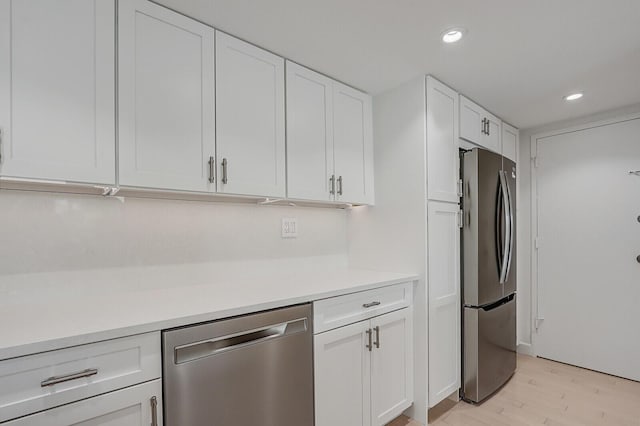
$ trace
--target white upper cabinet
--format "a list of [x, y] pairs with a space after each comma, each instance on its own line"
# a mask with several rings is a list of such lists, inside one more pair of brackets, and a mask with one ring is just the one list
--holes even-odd
[[218, 191], [224, 193], [281, 197], [286, 196], [285, 161], [284, 59], [264, 50], [218, 31], [216, 35], [216, 127], [218, 178]]
[[503, 122], [502, 125], [502, 155], [510, 159], [515, 162], [517, 162], [517, 146], [519, 142], [519, 133], [518, 129]]
[[501, 153], [501, 140], [500, 136], [501, 130], [501, 120], [464, 96], [460, 96], [460, 137], [474, 144], [485, 148], [497, 153]]
[[299, 65], [286, 61], [287, 110], [287, 189], [289, 198], [311, 200], [332, 200], [331, 187], [333, 171], [333, 80]]
[[459, 206], [455, 204], [429, 201], [428, 206], [427, 228], [428, 236], [428, 297], [429, 303], [428, 320], [429, 400], [429, 406], [432, 407], [457, 390], [461, 383], [461, 354], [460, 350], [461, 328], [460, 257], [460, 247]]
[[115, 180], [115, 7], [114, 0], [0, 0], [0, 132], [0, 176], [91, 183], [113, 184]]
[[370, 96], [292, 62], [287, 62], [287, 167], [288, 197], [294, 199], [341, 202], [359, 204], [374, 204], [373, 168], [372, 109]]
[[119, 4], [119, 184], [128, 186], [204, 192], [216, 190], [208, 162], [215, 152], [214, 117], [214, 30], [196, 21], [145, 0], [121, 0]]
[[374, 199], [373, 172], [372, 104], [370, 96], [342, 84], [334, 82], [333, 101], [334, 107], [333, 112], [334, 164], [336, 200], [349, 203], [366, 204], [373, 204]]
[[459, 163], [458, 140], [459, 125], [458, 121], [459, 113], [458, 101], [459, 97], [458, 93], [428, 75], [426, 84], [427, 114], [427, 177], [428, 199], [449, 202], [458, 203], [460, 195], [458, 189], [459, 173]]

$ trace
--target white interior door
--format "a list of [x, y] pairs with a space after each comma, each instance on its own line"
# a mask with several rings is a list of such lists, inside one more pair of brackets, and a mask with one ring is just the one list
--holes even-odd
[[640, 170], [640, 119], [626, 121], [537, 139], [537, 219], [539, 246], [537, 253], [538, 316], [542, 318], [535, 341], [535, 351], [540, 356], [640, 381], [640, 329], [637, 323], [637, 314], [640, 303], [640, 263], [636, 258], [640, 253], [640, 177], [628, 174], [630, 170]]
[[226, 193], [252, 195], [282, 197], [286, 196], [285, 163], [284, 59], [257, 47], [218, 31], [216, 37], [216, 145], [218, 157], [218, 191]]

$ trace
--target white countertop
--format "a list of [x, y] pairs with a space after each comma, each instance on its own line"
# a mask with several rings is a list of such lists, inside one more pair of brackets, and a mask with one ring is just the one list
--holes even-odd
[[418, 279], [417, 275], [353, 269], [320, 267], [312, 264], [292, 266], [284, 262], [265, 261], [261, 262], [239, 262], [223, 264], [199, 264], [128, 268], [0, 276], [0, 360], [55, 349], [217, 319], [306, 302]]

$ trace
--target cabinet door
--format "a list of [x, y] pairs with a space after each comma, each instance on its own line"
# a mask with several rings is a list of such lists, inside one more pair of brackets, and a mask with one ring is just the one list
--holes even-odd
[[330, 180], [333, 173], [334, 154], [333, 149], [333, 81], [322, 75], [291, 62], [286, 62], [287, 128], [287, 193], [289, 198], [311, 200], [334, 200]]
[[460, 247], [459, 208], [458, 204], [429, 201], [428, 206], [428, 289], [429, 311], [428, 315], [429, 335], [428, 349], [429, 355], [429, 406], [433, 407], [460, 387], [460, 336]]
[[285, 173], [284, 72], [284, 59], [247, 43], [220, 32], [216, 32], [216, 108], [217, 112], [216, 133], [218, 160], [219, 192], [250, 195], [285, 197], [286, 190]]
[[371, 353], [371, 388], [372, 426], [383, 426], [398, 416], [413, 403], [413, 312], [411, 308], [406, 308], [371, 319], [371, 327], [373, 331], [373, 349]]
[[370, 358], [369, 339], [370, 321], [363, 321], [326, 332], [314, 336], [315, 409], [315, 426], [370, 426]]
[[427, 77], [427, 169], [428, 173], [427, 177], [428, 199], [451, 202], [458, 202], [460, 194], [458, 194], [459, 166], [458, 139], [459, 125], [458, 121], [459, 111], [458, 101], [459, 97], [457, 93], [431, 77]]
[[488, 120], [487, 132], [482, 135], [481, 145], [487, 149], [497, 153], [501, 153], [501, 120], [495, 116], [485, 111], [485, 119]]
[[0, 118], [1, 144], [0, 176], [94, 183], [113, 184], [115, 180], [115, 59], [115, 0], [0, 0]]
[[120, 185], [165, 189], [193, 191], [212, 191], [216, 188], [209, 181], [209, 160], [214, 154], [214, 30], [198, 22], [145, 0], [124, 0], [119, 2], [119, 179]]
[[485, 118], [484, 109], [467, 98], [463, 96], [460, 96], [460, 129], [459, 136], [477, 145], [482, 144], [482, 139], [484, 126], [483, 119]]
[[[3, 426], [66, 426], [70, 425], [79, 426], [146, 426], [153, 425], [152, 421], [155, 415], [157, 426], [162, 426], [162, 390], [161, 379], [134, 386], [52, 409], [4, 423]], [[155, 398], [155, 404], [151, 399]]]
[[371, 97], [368, 95], [336, 82], [334, 85], [333, 102], [334, 100], [333, 121], [334, 150], [336, 183], [336, 200], [349, 203], [366, 204], [373, 204], [374, 199], [373, 170], [372, 110]]
[[519, 142], [519, 130], [503, 122], [502, 125], [502, 155], [517, 163], [517, 146]]

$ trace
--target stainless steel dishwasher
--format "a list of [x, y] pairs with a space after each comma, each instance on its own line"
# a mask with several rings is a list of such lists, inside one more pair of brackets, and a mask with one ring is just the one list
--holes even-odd
[[310, 304], [306, 304], [202, 324], [163, 331], [164, 426], [312, 426], [314, 422], [313, 399], [312, 317]]

